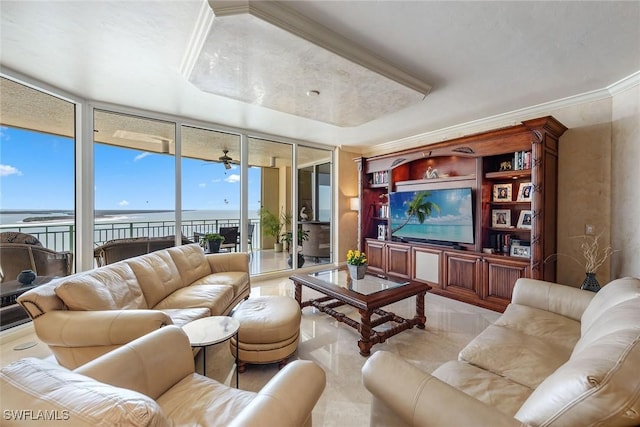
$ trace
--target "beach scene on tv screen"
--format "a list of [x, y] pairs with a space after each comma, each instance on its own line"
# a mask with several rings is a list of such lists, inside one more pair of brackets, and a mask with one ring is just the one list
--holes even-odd
[[[471, 188], [462, 188], [460, 189], [448, 189], [390, 193], [390, 226], [394, 237], [402, 238], [408, 240], [414, 239], [466, 243], [474, 243], [473, 230]], [[417, 213], [411, 215], [408, 211], [411, 203], [417, 197], [421, 197], [418, 206], [422, 206], [423, 211], [430, 211], [424, 215], [422, 224]]]

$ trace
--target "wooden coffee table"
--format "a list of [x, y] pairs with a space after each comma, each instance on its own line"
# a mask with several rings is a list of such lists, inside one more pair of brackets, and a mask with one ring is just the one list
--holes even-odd
[[[369, 356], [371, 347], [378, 343], [383, 343], [386, 339], [414, 326], [424, 330], [426, 319], [424, 312], [424, 299], [426, 292], [432, 288], [428, 285], [416, 282], [398, 280], [367, 273], [364, 279], [358, 280], [352, 280], [345, 269], [333, 269], [309, 274], [297, 274], [290, 277], [295, 286], [295, 297], [301, 308], [312, 306], [360, 332], [360, 338], [358, 345], [361, 356]], [[393, 313], [382, 310], [382, 307], [415, 296], [416, 298], [416, 315], [410, 319], [403, 318]], [[360, 323], [333, 309], [346, 304], [359, 310]], [[302, 302], [302, 286], [310, 288], [327, 296]], [[377, 331], [374, 328], [387, 322], [395, 322], [395, 325], [385, 330]]]

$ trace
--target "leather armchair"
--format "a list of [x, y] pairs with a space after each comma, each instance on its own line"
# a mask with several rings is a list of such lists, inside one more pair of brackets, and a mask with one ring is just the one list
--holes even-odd
[[[323, 392], [326, 380], [324, 371], [312, 361], [294, 361], [281, 370], [257, 393], [231, 388], [194, 372], [193, 354], [185, 333], [178, 326], [166, 326], [102, 356], [73, 371], [39, 359], [29, 358], [15, 362], [3, 368], [0, 374], [0, 392], [3, 396], [2, 411], [27, 409], [35, 413], [56, 414], [66, 418], [69, 425], [80, 426], [111, 425], [163, 426], [176, 425], [223, 426], [266, 426], [277, 425], [281, 427], [310, 426], [312, 410]], [[32, 425], [42, 425], [41, 420], [31, 420]], [[19, 425], [30, 425], [28, 421]]]

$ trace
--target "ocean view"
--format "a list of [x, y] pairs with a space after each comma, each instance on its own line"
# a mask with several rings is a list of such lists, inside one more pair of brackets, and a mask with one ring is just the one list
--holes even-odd
[[[73, 211], [67, 210], [0, 210], [0, 225], [4, 226], [13, 225], [24, 227], [38, 226], [42, 224], [53, 225], [67, 225], [73, 223]], [[174, 211], [165, 211], [151, 210], [147, 211], [133, 210], [96, 210], [96, 222], [141, 222], [174, 221]], [[183, 221], [221, 219], [239, 219], [239, 212], [235, 210], [187, 210], [182, 212]], [[249, 219], [258, 219], [258, 212], [249, 210]]]
[[[175, 234], [174, 217], [174, 211], [142, 210], [101, 210], [96, 212], [94, 240], [97, 245], [113, 239], [145, 236], [160, 237]], [[72, 234], [75, 232], [73, 211], [61, 210], [0, 210], [0, 231], [19, 231], [36, 236], [46, 247], [59, 251], [71, 249], [73, 244]], [[194, 232], [216, 232], [220, 226], [238, 225], [239, 219], [239, 212], [235, 210], [189, 210], [182, 213], [182, 232], [186, 237], [191, 238]], [[257, 210], [251, 210], [248, 219], [259, 227], [259, 218]]]

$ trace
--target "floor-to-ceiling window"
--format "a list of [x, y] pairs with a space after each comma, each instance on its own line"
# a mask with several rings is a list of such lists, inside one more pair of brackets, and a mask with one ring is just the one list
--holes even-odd
[[[16, 296], [8, 294], [15, 288], [19, 291], [18, 275], [23, 270], [33, 270], [37, 276], [34, 283], [43, 283], [54, 277], [68, 274], [74, 270], [76, 209], [75, 204], [75, 104], [3, 77], [0, 81], [0, 179], [0, 280], [4, 296]], [[29, 320], [25, 312], [14, 304], [6, 304], [3, 296], [3, 305], [0, 309], [0, 325], [2, 330]]]
[[[222, 250], [240, 250], [240, 238], [249, 238], [248, 230], [240, 230], [240, 135], [220, 132], [188, 126], [182, 126], [181, 138], [182, 160], [181, 174], [182, 188], [182, 230], [199, 243], [207, 234], [221, 234], [225, 239], [222, 243]], [[255, 221], [255, 212], [252, 219]]]
[[[96, 255], [100, 256], [99, 252], [108, 241], [147, 237], [166, 237], [170, 238], [176, 234], [175, 210], [175, 123], [100, 110], [94, 112], [94, 187], [95, 213], [94, 240], [97, 248]], [[110, 260], [119, 260], [118, 249], [108, 248], [116, 253]], [[122, 253], [129, 249], [121, 245]], [[132, 252], [128, 255], [137, 255]]]
[[304, 146], [299, 146], [297, 152], [297, 201], [301, 234], [301, 252], [307, 262], [312, 261], [318, 263], [332, 261], [331, 241], [332, 231], [331, 219], [332, 215], [332, 151]]

